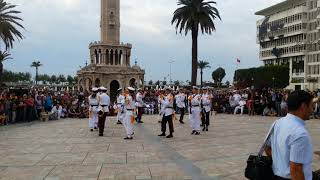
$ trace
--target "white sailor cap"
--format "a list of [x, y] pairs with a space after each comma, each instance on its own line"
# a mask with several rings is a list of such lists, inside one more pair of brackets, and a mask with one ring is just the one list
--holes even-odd
[[142, 91], [142, 89], [140, 88], [138, 88], [137, 91]]
[[196, 90], [199, 90], [200, 88], [196, 86], [191, 87]]
[[102, 86], [98, 88], [100, 89], [99, 90], [103, 91], [107, 91], [107, 88], [106, 88]]
[[99, 89], [95, 87], [93, 88], [92, 89], [93, 92], [97, 92]]
[[126, 88], [130, 91], [135, 91], [135, 88], [131, 87]]
[[170, 90], [171, 92], [172, 88], [170, 87], [165, 87], [164, 90]]
[[208, 90], [208, 87], [202, 87], [202, 90]]
[[123, 88], [121, 88], [117, 89], [118, 92], [123, 90], [121, 89]]

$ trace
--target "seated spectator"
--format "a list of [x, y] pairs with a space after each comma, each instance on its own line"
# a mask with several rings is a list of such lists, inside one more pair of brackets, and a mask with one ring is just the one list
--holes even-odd
[[66, 106], [63, 105], [62, 108], [61, 114], [61, 118], [67, 118], [68, 116], [68, 112]]
[[68, 114], [70, 118], [80, 118], [81, 113], [80, 112], [76, 105], [72, 105], [68, 110]]
[[275, 110], [271, 105], [272, 104], [268, 104], [264, 109], [263, 112], [263, 116], [276, 116], [277, 114]]
[[53, 120], [57, 120], [61, 118], [62, 111], [62, 107], [59, 103], [55, 103], [57, 104], [52, 108], [50, 118], [48, 119]]
[[238, 110], [241, 110], [241, 115], [243, 115], [243, 111], [246, 104], [246, 102], [243, 98], [239, 101], [239, 105], [235, 107], [234, 114], [237, 114]]

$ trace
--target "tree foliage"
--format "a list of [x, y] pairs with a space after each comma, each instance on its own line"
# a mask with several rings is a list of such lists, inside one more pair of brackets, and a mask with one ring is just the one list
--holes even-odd
[[14, 72], [6, 70], [4, 70], [3, 73], [3, 82], [30, 82], [31, 80], [31, 74], [27, 72], [26, 73], [20, 72]]
[[223, 79], [226, 75], [225, 70], [221, 67], [218, 68], [214, 71], [212, 73], [212, 79], [213, 79], [215, 83], [221, 83]]
[[236, 86], [240, 88], [248, 87], [253, 85], [256, 88], [271, 87], [280, 88], [284, 88], [289, 85], [289, 67], [286, 65], [283, 66], [265, 66], [256, 68], [244, 69], [240, 69], [235, 72], [234, 80], [236, 83], [237, 81]]
[[23, 39], [23, 36], [19, 29], [20, 28], [24, 29], [24, 27], [18, 22], [23, 20], [20, 17], [16, 16], [22, 12], [15, 10], [16, 6], [6, 2], [4, 0], [0, 0], [0, 37], [1, 41], [5, 44], [6, 50], [13, 47], [13, 41]]
[[173, 15], [172, 19], [171, 24], [175, 24], [176, 31], [182, 34], [184, 30], [184, 33], [186, 36], [191, 31], [192, 41], [192, 66], [191, 81], [192, 85], [196, 85], [197, 79], [197, 73], [198, 65], [197, 67], [198, 59], [198, 34], [200, 29], [203, 35], [204, 33], [209, 34], [216, 30], [215, 23], [214, 25], [214, 20], [217, 18], [221, 19], [218, 9], [212, 6], [217, 3], [213, 1], [197, 0], [178, 0], [178, 4], [179, 8], [176, 9]]

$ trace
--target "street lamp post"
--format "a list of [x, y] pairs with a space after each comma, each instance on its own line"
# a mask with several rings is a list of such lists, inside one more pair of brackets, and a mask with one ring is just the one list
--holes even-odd
[[170, 64], [170, 85], [172, 85], [172, 78], [171, 65], [173, 62], [176, 62], [172, 60], [172, 61], [167, 62]]

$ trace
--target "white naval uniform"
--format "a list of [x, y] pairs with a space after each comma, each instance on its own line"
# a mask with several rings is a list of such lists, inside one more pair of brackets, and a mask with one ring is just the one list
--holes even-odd
[[107, 113], [109, 112], [110, 101], [110, 97], [105, 93], [101, 93], [99, 96], [99, 107], [100, 105], [99, 110], [100, 110], [104, 112], [108, 112]]
[[192, 94], [192, 99], [190, 104], [191, 106], [191, 111], [189, 115], [189, 119], [191, 127], [193, 131], [198, 131], [198, 133], [201, 129], [200, 125], [201, 123], [201, 115], [200, 117], [201, 111], [201, 106], [200, 108], [201, 102], [201, 96], [198, 94], [194, 94], [193, 96]]
[[125, 108], [124, 110], [125, 106], [124, 108], [125, 100], [125, 96], [121, 94], [117, 97], [117, 102], [116, 106], [117, 110], [117, 120], [121, 122], [122, 124], [125, 116]]
[[127, 95], [125, 98], [125, 104], [124, 102], [125, 110], [125, 114], [123, 122], [123, 124], [125, 128], [127, 135], [127, 137], [131, 138], [134, 132], [133, 126], [133, 122], [132, 124], [131, 120], [133, 118], [135, 110], [135, 103], [131, 95]]
[[182, 93], [179, 93], [179, 94], [175, 96], [176, 102], [178, 108], [185, 108], [186, 106], [185, 105], [186, 95]]
[[203, 106], [204, 109], [206, 113], [210, 112], [211, 110], [211, 98], [210, 100], [211, 96], [212, 95], [207, 94], [203, 94], [201, 99]]
[[88, 98], [89, 106], [89, 128], [92, 129], [93, 129], [93, 128], [98, 126], [98, 119], [99, 103], [99, 99], [97, 94], [96, 97], [93, 98], [91, 94]]
[[142, 93], [138, 92], [136, 95], [136, 107], [144, 107], [145, 103], [143, 101], [144, 95]]

